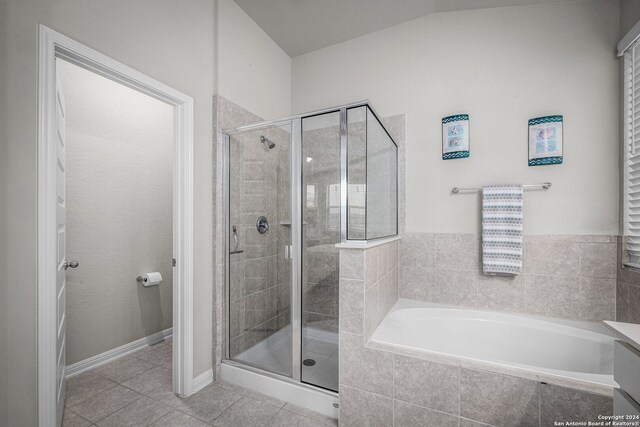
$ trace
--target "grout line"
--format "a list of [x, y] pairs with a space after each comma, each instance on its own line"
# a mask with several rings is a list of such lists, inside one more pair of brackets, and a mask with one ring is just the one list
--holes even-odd
[[481, 426], [492, 427], [496, 427], [493, 425], [484, 423], [470, 418], [464, 417], [459, 417], [460, 420], [465, 420], [470, 421]]
[[240, 401], [244, 395], [242, 394], [240, 398], [234, 402], [222, 411], [220, 414], [210, 421], [207, 423], [213, 425], [213, 422], [218, 419], [224, 414], [228, 411]]
[[[135, 397], [131, 402], [120, 408], [108, 414], [96, 421], [96, 423], [102, 421], [108, 417], [122, 410], [130, 405], [134, 403], [143, 397], [147, 397], [141, 393], [137, 392], [133, 389], [132, 391], [136, 392], [139, 396]], [[130, 390], [128, 387], [124, 387]]]
[[458, 418], [465, 418], [453, 413], [452, 413], [436, 409], [421, 405], [401, 399], [394, 399], [394, 401], [398, 401], [403, 403], [430, 411], [448, 415]]
[[65, 406], [63, 409], [63, 415], [65, 411], [68, 411], [74, 415], [87, 422], [91, 424], [89, 425], [95, 425], [88, 420], [82, 416], [78, 414], [69, 408]]

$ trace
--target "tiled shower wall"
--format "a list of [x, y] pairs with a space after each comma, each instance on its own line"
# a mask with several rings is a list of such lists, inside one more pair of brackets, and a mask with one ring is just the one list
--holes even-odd
[[223, 154], [223, 140], [221, 130], [262, 121], [260, 117], [254, 115], [222, 97], [216, 94], [213, 101], [214, 125], [213, 131], [216, 136], [216, 147], [214, 151], [214, 164], [216, 165], [214, 181], [213, 209], [215, 216], [213, 220], [215, 224], [214, 247], [215, 264], [214, 277], [214, 332], [213, 349], [216, 378], [219, 374], [219, 367], [224, 351], [224, 331], [226, 327], [225, 319], [224, 282], [225, 247], [224, 228]]
[[[288, 183], [290, 174], [289, 159], [290, 154], [289, 147], [290, 134], [281, 128], [270, 128], [233, 136], [230, 151], [230, 224], [236, 226], [238, 241], [238, 250], [243, 253], [230, 254], [230, 353], [233, 357], [264, 339], [289, 323], [289, 300], [290, 274], [289, 261], [284, 258], [284, 247], [291, 242], [289, 232], [281, 232], [282, 223], [289, 219]], [[261, 235], [255, 227], [259, 216], [266, 216], [270, 224], [270, 231]], [[261, 135], [267, 138], [276, 145], [271, 149], [261, 142]], [[233, 240], [231, 250], [236, 248]]]
[[502, 311], [593, 321], [616, 319], [616, 236], [524, 236], [524, 248], [523, 273], [513, 278], [486, 276], [482, 274], [480, 239], [476, 235], [453, 234], [406, 233], [400, 244], [400, 268], [399, 291], [400, 297], [440, 303]]

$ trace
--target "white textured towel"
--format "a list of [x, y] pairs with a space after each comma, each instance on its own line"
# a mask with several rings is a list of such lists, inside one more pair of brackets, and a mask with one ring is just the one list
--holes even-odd
[[482, 187], [482, 236], [483, 270], [484, 274], [499, 275], [516, 275], [520, 273], [522, 268], [522, 259], [523, 229], [522, 225], [523, 215], [523, 185], [492, 185]]

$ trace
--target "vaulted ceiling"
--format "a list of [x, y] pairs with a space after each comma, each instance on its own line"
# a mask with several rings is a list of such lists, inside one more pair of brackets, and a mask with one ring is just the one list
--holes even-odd
[[234, 0], [289, 56], [293, 57], [414, 19], [434, 13], [487, 8], [561, 2], [566, 0]]

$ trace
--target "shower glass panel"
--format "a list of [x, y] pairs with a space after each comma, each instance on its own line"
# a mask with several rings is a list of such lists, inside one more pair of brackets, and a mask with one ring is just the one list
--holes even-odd
[[347, 109], [347, 236], [349, 240], [367, 240], [397, 235], [397, 207], [398, 203], [397, 178], [397, 146], [371, 109], [367, 105]]
[[367, 146], [366, 150], [367, 172], [366, 178], [368, 191], [366, 201], [366, 239], [372, 239], [391, 236], [397, 234], [397, 147], [378, 119], [367, 106]]
[[340, 112], [336, 111], [302, 118], [302, 295], [302, 348], [301, 381], [335, 391], [338, 391], [338, 295], [339, 273], [339, 251], [335, 245], [341, 242], [341, 163]]
[[362, 240], [366, 239], [366, 179], [367, 131], [366, 127], [367, 111], [366, 105], [361, 107], [353, 108], [347, 110], [347, 137], [348, 179], [347, 220], [348, 239], [353, 240]]
[[291, 267], [288, 252], [291, 242], [290, 212], [291, 206], [290, 164], [291, 160], [291, 122], [284, 124], [229, 136], [229, 259], [229, 355], [230, 359], [286, 376], [292, 376], [292, 330], [290, 324]]

